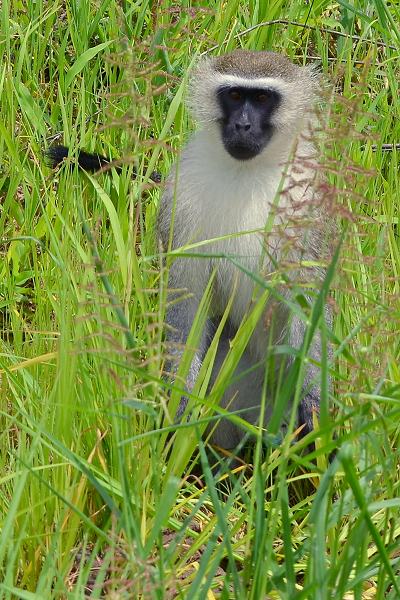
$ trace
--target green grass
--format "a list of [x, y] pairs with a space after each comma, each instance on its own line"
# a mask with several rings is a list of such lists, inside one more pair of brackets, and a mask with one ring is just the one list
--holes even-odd
[[[400, 396], [399, 345], [400, 195], [398, 152], [381, 152], [380, 143], [400, 142], [399, 74], [400, 12], [396, 2], [358, 0], [354, 3], [235, 0], [225, 3], [159, 3], [106, 0], [71, 2], [2, 0], [0, 30], [0, 428], [0, 599], [86, 598], [91, 589], [93, 598], [262, 599], [399, 599], [399, 476]], [[249, 316], [233, 345], [224, 371], [211, 396], [206, 394], [212, 347], [192, 399], [201, 398], [198, 423], [172, 424], [180, 391], [162, 379], [166, 268], [161, 265], [153, 232], [160, 190], [148, 180], [153, 169], [167, 174], [192, 126], [185, 107], [186, 71], [196, 56], [212, 48], [216, 54], [239, 46], [282, 51], [301, 64], [319, 56], [323, 73], [336, 84], [344, 99], [335, 99], [325, 133], [323, 166], [334, 194], [334, 211], [345, 236], [332, 287], [335, 305], [333, 391], [323, 402], [320, 427], [305, 441], [278, 440], [272, 423], [264, 451], [259, 434], [251, 456], [252, 466], [226, 478], [226, 461], [220, 461], [220, 471], [213, 470], [201, 436], [222, 388], [226, 386], [253, 322]], [[45, 164], [42, 151], [53, 140], [127, 160], [122, 174], [88, 176], [64, 167], [55, 174]], [[303, 357], [277, 396], [276, 423], [284, 400], [300, 382]], [[199, 311], [191, 336], [195, 343], [205, 311]], [[317, 450], [307, 457], [300, 449], [315, 438]], [[314, 328], [323, 307], [316, 302], [311, 322]], [[189, 347], [181, 371], [191, 362]], [[321, 372], [327, 377], [326, 357]], [[139, 176], [132, 180], [133, 165]]]

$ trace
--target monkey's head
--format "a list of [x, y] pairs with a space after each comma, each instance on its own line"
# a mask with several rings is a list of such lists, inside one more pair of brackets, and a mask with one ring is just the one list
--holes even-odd
[[190, 103], [196, 118], [206, 127], [217, 126], [223, 146], [230, 156], [240, 161], [249, 160], [261, 154], [275, 136], [285, 134], [289, 149], [295, 135], [304, 128], [304, 120], [312, 116], [317, 80], [313, 68], [296, 66], [287, 58], [274, 52], [254, 52], [242, 50], [237, 50], [229, 54], [201, 61], [192, 78], [192, 98]]

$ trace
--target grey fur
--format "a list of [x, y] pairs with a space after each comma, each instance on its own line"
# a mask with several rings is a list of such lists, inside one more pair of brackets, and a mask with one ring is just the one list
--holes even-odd
[[[301, 133], [306, 132], [313, 117], [313, 108], [317, 87], [316, 74], [311, 68], [294, 66], [286, 57], [270, 52], [252, 52], [239, 50], [225, 56], [203, 60], [194, 71], [189, 102], [202, 127], [193, 137], [181, 154], [177, 169], [173, 168], [167, 182], [158, 217], [158, 230], [163, 246], [167, 250], [173, 213], [173, 249], [195, 242], [215, 240], [194, 249], [196, 253], [222, 253], [236, 256], [245, 268], [269, 278], [276, 265], [267, 257], [272, 254], [279, 263], [290, 263], [296, 266], [286, 271], [292, 280], [305, 284], [323, 278], [324, 270], [320, 264], [329, 256], [325, 239], [330, 227], [320, 208], [320, 200], [313, 187], [316, 176], [313, 145]], [[216, 270], [211, 307], [213, 317], [221, 316], [235, 284], [236, 292], [230, 316], [231, 327], [234, 332], [252, 305], [254, 288], [253, 282], [227, 259], [193, 258], [176, 258], [169, 272], [169, 289], [185, 289], [191, 294], [182, 302], [174, 303], [167, 311], [167, 343], [173, 348], [178, 362], [211, 273]], [[220, 116], [215, 90], [222, 80], [234, 76], [253, 82], [261, 77], [269, 88], [277, 88], [283, 97], [275, 118], [275, 134], [261, 154], [243, 163], [225, 153], [220, 137], [218, 121]], [[286, 306], [268, 303], [264, 317], [260, 320], [237, 369], [237, 375], [264, 359], [269, 338], [267, 316], [272, 307], [278, 327], [274, 343], [287, 343], [295, 348], [301, 348], [305, 329], [304, 322], [294, 314], [290, 315]], [[253, 423], [257, 422], [259, 409], [249, 409], [260, 404], [264, 369], [260, 368], [227, 389], [220, 403], [232, 410], [247, 409], [244, 418]], [[318, 379], [318, 367], [309, 361], [304, 384], [308, 391], [298, 411], [306, 432], [312, 427], [313, 410], [318, 410], [320, 398]], [[298, 159], [287, 170], [285, 185], [291, 189], [281, 196], [274, 220], [274, 226], [266, 238], [262, 233], [252, 233], [221, 240], [214, 239], [229, 234], [264, 228], [282, 178], [284, 167], [293, 153]], [[212, 435], [212, 441], [225, 448], [234, 448], [242, 438], [243, 432], [228, 419], [223, 419]], [[212, 324], [210, 319], [204, 329], [186, 384], [189, 392], [193, 387], [212, 335]], [[220, 342], [213, 375], [214, 380], [229, 348], [229, 333], [224, 333]], [[321, 355], [320, 340], [316, 334], [308, 356], [318, 363]], [[178, 416], [182, 417], [187, 401], [182, 398]], [[290, 288], [283, 286], [280, 292], [290, 297]], [[270, 253], [259, 264], [266, 245]], [[299, 265], [300, 261], [314, 263], [310, 268]], [[271, 406], [267, 406], [266, 422], [271, 414]]]
[[245, 50], [237, 50], [232, 52], [218, 57], [214, 59], [214, 66], [215, 70], [221, 73], [232, 74], [248, 78], [267, 77], [273, 77], [284, 78], [289, 81], [297, 83], [299, 76], [299, 67], [293, 64], [286, 56], [273, 52], [256, 52]]

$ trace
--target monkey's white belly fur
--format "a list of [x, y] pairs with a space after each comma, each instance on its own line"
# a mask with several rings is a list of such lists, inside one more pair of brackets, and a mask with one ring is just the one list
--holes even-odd
[[[249, 271], [257, 273], [261, 271], [265, 274], [272, 267], [266, 262], [264, 249], [266, 241], [263, 232], [282, 179], [282, 164], [277, 161], [273, 167], [268, 167], [260, 171], [257, 159], [250, 161], [240, 162], [229, 157], [217, 142], [214, 156], [207, 144], [207, 151], [202, 152], [201, 137], [199, 133], [193, 149], [190, 143], [182, 157], [180, 168], [185, 174], [184, 179], [180, 177], [177, 185], [175, 229], [179, 234], [174, 237], [176, 247], [188, 244], [210, 240], [210, 243], [195, 248], [193, 252], [205, 254], [205, 258], [196, 260], [200, 263], [192, 268], [197, 274], [200, 269], [211, 275], [212, 270], [216, 271], [215, 285], [217, 292], [214, 296], [219, 304], [212, 306], [216, 313], [222, 314], [235, 286], [235, 292], [230, 319], [237, 326], [249, 307], [254, 287], [252, 279], [230, 260], [222, 258], [218, 255], [228, 255]], [[276, 245], [277, 241], [269, 233], [268, 244]], [[188, 287], [192, 290], [196, 290], [196, 281], [190, 281]], [[224, 164], [224, 175], [221, 180], [221, 160]], [[279, 198], [281, 208], [284, 197]], [[216, 239], [224, 236], [229, 236], [224, 239]], [[264, 256], [262, 265], [259, 259]], [[195, 153], [196, 159], [190, 159]], [[206, 259], [209, 254], [215, 255]]]

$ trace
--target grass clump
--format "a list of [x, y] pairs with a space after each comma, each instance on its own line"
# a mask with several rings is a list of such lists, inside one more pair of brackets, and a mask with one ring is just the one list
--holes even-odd
[[[239, 598], [336, 599], [398, 598], [399, 439], [399, 202], [398, 151], [383, 152], [381, 144], [400, 142], [398, 93], [399, 17], [397, 5], [376, 0], [368, 4], [275, 2], [184, 3], [114, 2], [4, 2], [1, 9], [0, 46], [0, 326], [0, 598]], [[173, 424], [173, 404], [180, 395], [164, 381], [163, 319], [166, 278], [153, 235], [160, 189], [150, 179], [154, 170], [167, 174], [192, 125], [183, 104], [187, 70], [199, 53], [227, 51], [236, 47], [282, 51], [301, 64], [319, 59], [323, 73], [334, 81], [344, 100], [334, 102], [325, 132], [324, 167], [339, 223], [345, 234], [332, 285], [335, 304], [333, 390], [326, 394], [319, 428], [304, 441], [278, 440], [273, 430], [264, 445], [259, 434], [248, 464], [239, 462], [228, 477], [228, 463], [211, 454], [200, 437], [208, 418], [201, 412], [198, 423]], [[90, 176], [65, 167], [53, 174], [43, 161], [43, 149], [56, 140], [76, 149], [80, 147], [124, 160], [121, 174]], [[194, 395], [212, 403], [206, 393], [206, 369]], [[316, 450], [305, 456], [300, 450], [313, 440]], [[193, 329], [194, 337], [205, 315], [200, 310]], [[229, 354], [235, 362], [241, 337]], [[321, 372], [328, 376], [327, 355]]]

